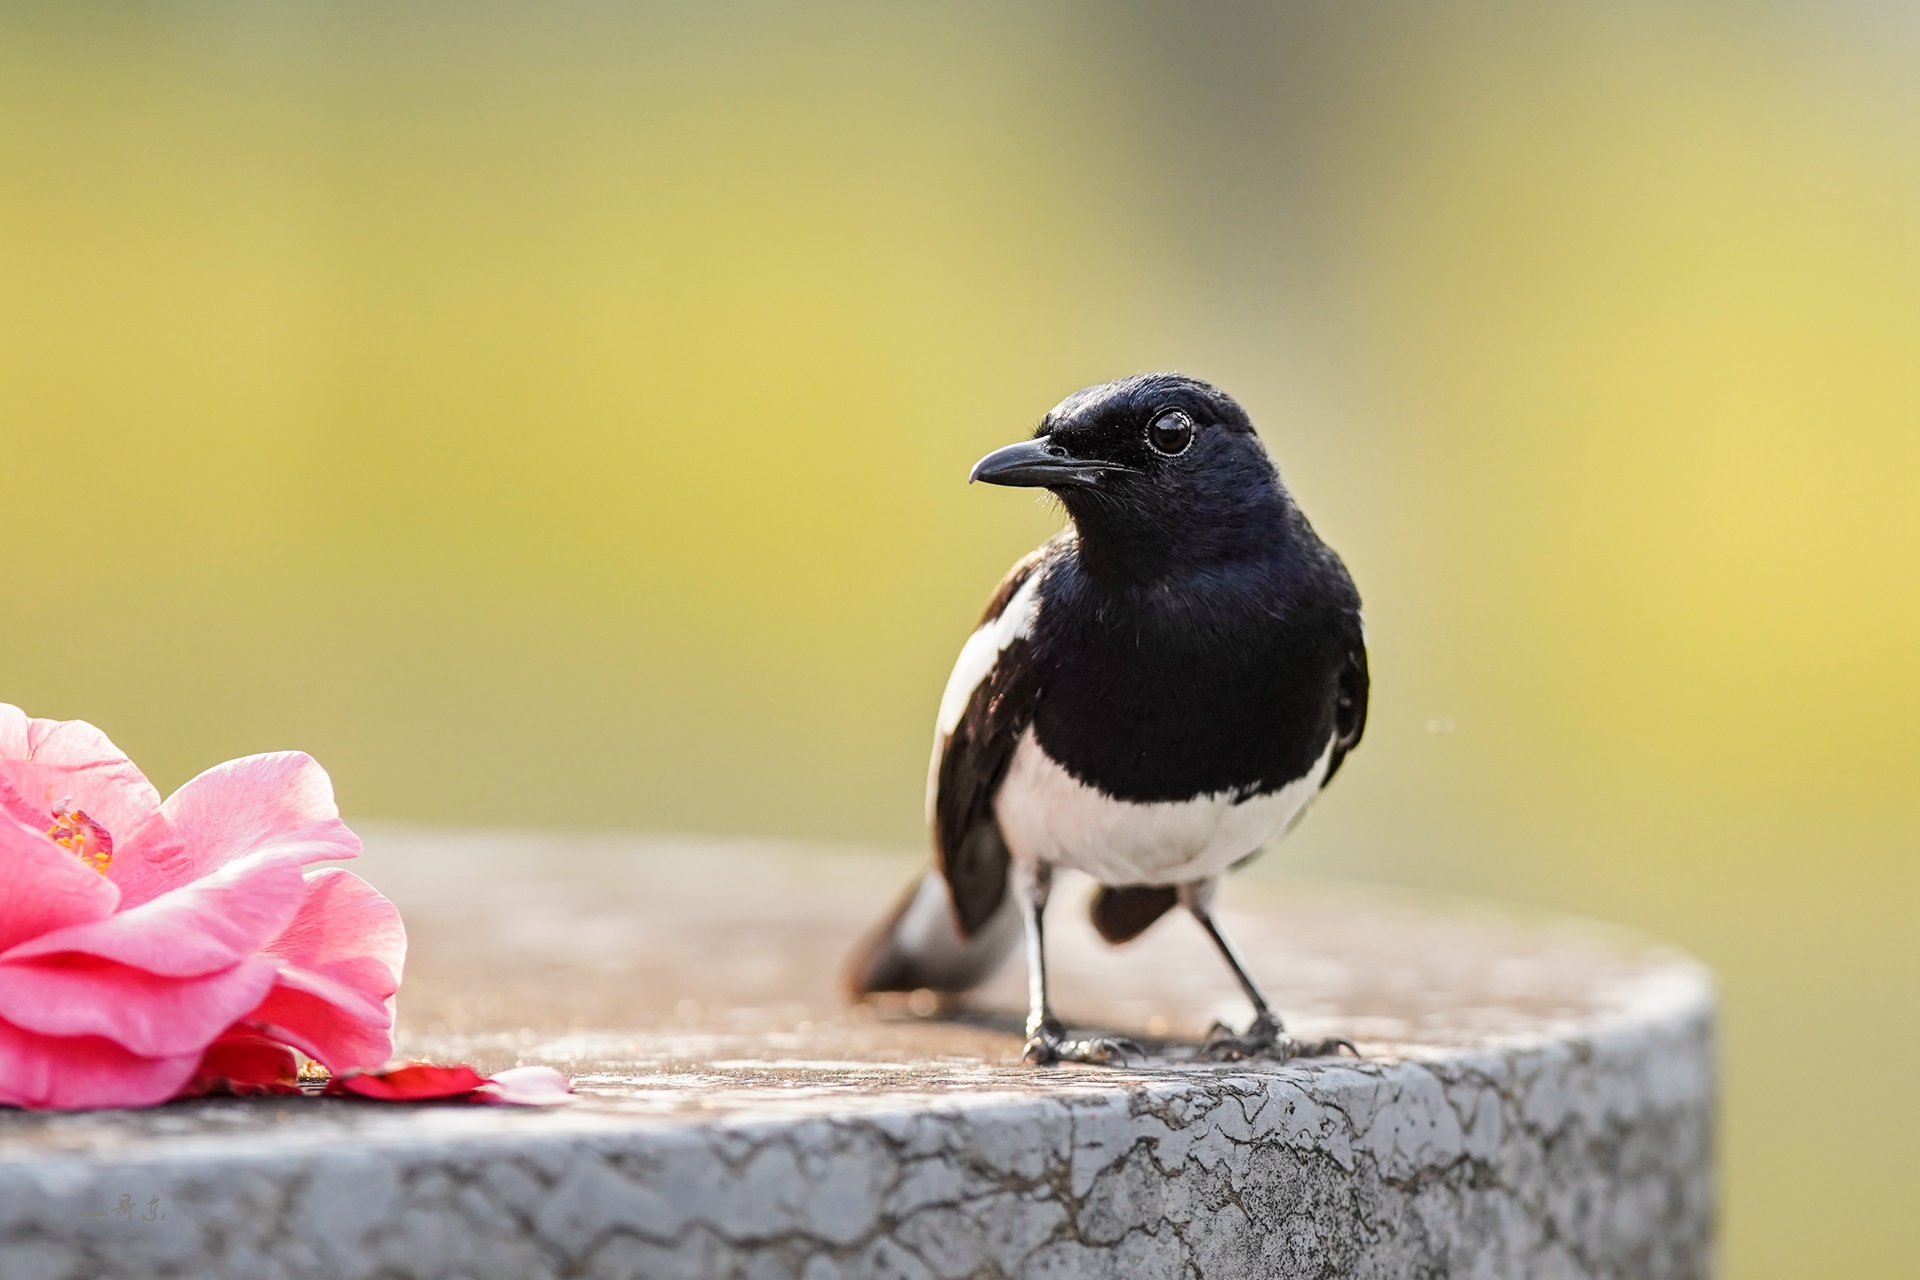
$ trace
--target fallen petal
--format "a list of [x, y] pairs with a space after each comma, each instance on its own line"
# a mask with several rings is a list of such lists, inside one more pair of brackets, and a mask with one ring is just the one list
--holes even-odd
[[537, 1065], [511, 1068], [487, 1079], [465, 1064], [448, 1066], [425, 1063], [414, 1063], [377, 1072], [358, 1072], [332, 1078], [324, 1093], [337, 1096], [350, 1095], [379, 1100], [398, 1101], [466, 1098], [471, 1101], [510, 1105], [552, 1106], [572, 1101], [571, 1085], [566, 1076], [552, 1067]]
[[467, 1065], [443, 1066], [425, 1063], [416, 1063], [386, 1070], [336, 1075], [324, 1089], [327, 1095], [349, 1095], [391, 1101], [443, 1099], [468, 1095], [487, 1083], [486, 1078]]
[[541, 1106], [561, 1105], [572, 1101], [574, 1096], [570, 1082], [564, 1074], [551, 1066], [529, 1065], [504, 1070], [492, 1077], [476, 1091], [480, 1098], [503, 1104]]

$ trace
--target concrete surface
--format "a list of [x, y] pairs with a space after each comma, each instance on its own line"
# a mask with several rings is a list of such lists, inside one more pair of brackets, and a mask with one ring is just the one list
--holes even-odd
[[1195, 1064], [1192, 1046], [1215, 1016], [1242, 1023], [1247, 1012], [1191, 921], [1170, 917], [1135, 944], [1109, 950], [1083, 921], [1084, 890], [1061, 886], [1050, 918], [1058, 1010], [1070, 1026], [1128, 1034], [1149, 1044], [1152, 1060], [1123, 1070], [1018, 1066], [1021, 981], [1016, 965], [968, 1008], [923, 1018], [926, 1001], [848, 1011], [836, 993], [842, 955], [917, 869], [905, 856], [755, 843], [373, 829], [359, 871], [400, 902], [413, 939], [401, 1004], [403, 1052], [484, 1067], [548, 1061], [574, 1074], [580, 1101], [551, 1111], [325, 1100], [205, 1101], [138, 1113], [0, 1117], [0, 1278], [321, 1277], [1055, 1276], [1700, 1277], [1712, 1274], [1712, 987], [1688, 959], [1607, 928], [1261, 874], [1238, 877], [1224, 892], [1225, 919], [1297, 1035], [1353, 1037], [1367, 1057], [1288, 1064]]

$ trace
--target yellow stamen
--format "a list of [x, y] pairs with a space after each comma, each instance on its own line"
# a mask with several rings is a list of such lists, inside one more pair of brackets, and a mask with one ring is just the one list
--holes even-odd
[[63, 798], [52, 805], [53, 823], [45, 832], [54, 842], [71, 852], [84, 864], [103, 876], [108, 873], [113, 857], [111, 835], [83, 811], [72, 806], [70, 798]]

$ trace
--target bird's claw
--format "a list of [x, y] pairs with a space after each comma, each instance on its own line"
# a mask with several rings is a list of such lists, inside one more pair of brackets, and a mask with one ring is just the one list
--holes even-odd
[[1361, 1056], [1355, 1045], [1345, 1038], [1334, 1037], [1313, 1041], [1296, 1041], [1284, 1031], [1274, 1017], [1258, 1016], [1245, 1034], [1239, 1034], [1223, 1024], [1215, 1023], [1201, 1052], [1202, 1059], [1209, 1061], [1231, 1061], [1259, 1057], [1273, 1058], [1283, 1063], [1297, 1057], [1334, 1056], [1343, 1048], [1356, 1057]]
[[1146, 1057], [1145, 1050], [1133, 1040], [1119, 1037], [1091, 1037], [1079, 1040], [1068, 1040], [1062, 1027], [1056, 1022], [1041, 1027], [1031, 1035], [1023, 1050], [1023, 1061], [1030, 1065], [1047, 1065], [1062, 1061], [1104, 1065], [1124, 1064], [1129, 1056]]

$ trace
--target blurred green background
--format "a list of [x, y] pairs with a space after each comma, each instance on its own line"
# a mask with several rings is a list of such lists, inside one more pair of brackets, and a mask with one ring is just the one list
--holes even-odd
[[7, 5], [0, 9], [0, 431], [14, 569], [0, 605], [0, 699], [102, 724], [167, 788], [227, 756], [298, 745], [330, 768], [349, 818], [767, 832], [917, 846], [930, 721], [951, 657], [1006, 564], [1056, 527], [1045, 503], [962, 484], [968, 465], [1081, 384], [1169, 367], [1219, 381], [1249, 405], [1307, 510], [1352, 566], [1367, 601], [1377, 693], [1366, 745], [1274, 864], [1578, 909], [1680, 941], [1717, 967], [1725, 985], [1724, 1261], [1732, 1278], [1914, 1275], [1920, 905], [1920, 20], [1897, 4], [1423, 4], [1334, 5]]

